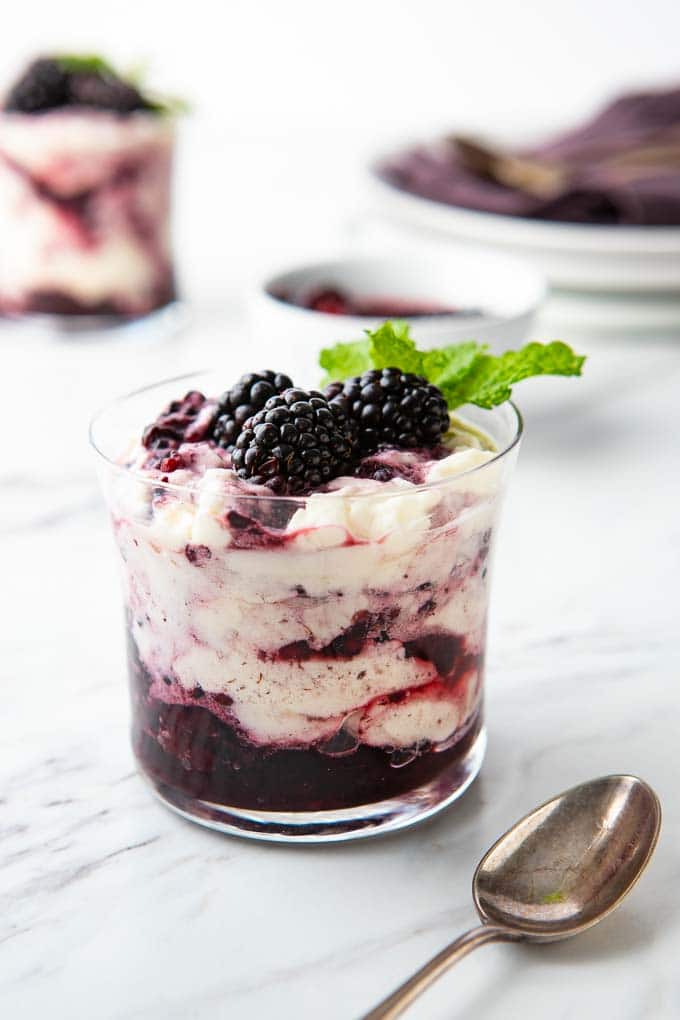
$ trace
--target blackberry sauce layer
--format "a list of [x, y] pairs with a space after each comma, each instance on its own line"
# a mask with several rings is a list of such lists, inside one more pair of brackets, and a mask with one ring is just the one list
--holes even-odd
[[[172, 704], [151, 695], [152, 679], [140, 661], [133, 638], [128, 639], [133, 720], [132, 739], [134, 752], [144, 772], [157, 783], [191, 797], [235, 808], [265, 811], [327, 811], [360, 806], [400, 797], [421, 788], [467, 755], [483, 725], [480, 708], [441, 749], [426, 745], [410, 751], [358, 744], [343, 752], [341, 743], [333, 754], [313, 746], [302, 748], [259, 747], [245, 739], [239, 730], [200, 705]], [[199, 687], [193, 692], [199, 701], [206, 695]]]

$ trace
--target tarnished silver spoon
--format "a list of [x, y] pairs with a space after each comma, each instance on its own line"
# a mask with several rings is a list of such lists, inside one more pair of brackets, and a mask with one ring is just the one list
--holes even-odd
[[515, 152], [467, 135], [455, 134], [448, 137], [464, 167], [476, 175], [524, 192], [538, 199], [548, 200], [556, 197], [574, 184], [583, 168], [596, 166], [601, 170], [606, 168], [611, 178], [620, 183], [630, 182], [650, 176], [654, 171], [667, 172], [677, 166], [680, 159], [680, 132], [675, 128], [651, 132], [644, 142], [621, 147], [602, 146], [597, 139], [592, 139], [567, 161]]
[[473, 880], [473, 899], [482, 924], [456, 939], [364, 1017], [364, 1020], [391, 1020], [401, 1014], [413, 1000], [452, 965], [477, 947], [493, 941], [554, 941], [576, 935], [600, 921], [619, 905], [644, 870], [655, 848], [661, 824], [661, 806], [655, 793], [645, 782], [633, 776], [616, 775], [599, 778], [567, 790], [524, 817], [489, 849], [476, 869]]

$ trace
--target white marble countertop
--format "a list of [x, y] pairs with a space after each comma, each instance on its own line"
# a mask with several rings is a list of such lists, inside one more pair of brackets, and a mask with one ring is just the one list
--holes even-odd
[[[243, 326], [224, 309], [176, 340], [157, 343], [56, 341], [24, 331], [2, 331], [4, 443], [1, 458], [0, 544], [3, 628], [0, 783], [0, 1011], [3, 1016], [165, 1020], [259, 1017], [346, 1019], [358, 1016], [425, 959], [476, 920], [469, 891], [473, 867], [484, 850], [515, 819], [553, 793], [589, 777], [616, 771], [637, 772], [657, 788], [666, 811], [661, 841], [652, 866], [619, 912], [576, 941], [544, 947], [493, 946], [463, 961], [411, 1010], [413, 1020], [540, 1018], [669, 1018], [680, 1016], [680, 802], [677, 795], [680, 721], [678, 574], [680, 563], [680, 345], [651, 340], [583, 344], [591, 356], [584, 380], [525, 383], [526, 438], [498, 542], [488, 665], [489, 752], [480, 778], [464, 798], [432, 823], [388, 839], [319, 848], [267, 846], [219, 836], [184, 822], [154, 801], [135, 773], [127, 739], [127, 701], [116, 561], [85, 438], [86, 417], [101, 400], [149, 380], [210, 362], [229, 363], [224, 383], [247, 366]], [[265, 359], [251, 352], [249, 368]]]

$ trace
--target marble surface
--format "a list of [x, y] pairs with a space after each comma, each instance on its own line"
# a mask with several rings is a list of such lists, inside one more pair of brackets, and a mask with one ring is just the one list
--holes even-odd
[[[680, 345], [658, 339], [580, 343], [590, 356], [584, 380], [527, 382], [516, 394], [527, 418], [526, 436], [497, 547], [488, 667], [488, 753], [481, 777], [460, 802], [430, 824], [387, 839], [320, 848], [265, 846], [220, 836], [183, 822], [154, 801], [135, 773], [127, 740], [128, 713], [116, 561], [86, 439], [86, 421], [93, 408], [111, 396], [155, 378], [211, 363], [225, 364], [225, 380], [274, 356], [250, 340], [237, 306], [196, 317], [191, 329], [171, 340], [56, 340], [33, 330], [2, 329], [3, 419], [11, 437], [0, 456], [0, 556], [2, 564], [2, 752], [0, 756], [0, 1011], [3, 1016], [165, 1020], [268, 1017], [344, 1019], [358, 1016], [430, 955], [475, 921], [469, 889], [474, 865], [487, 846], [519, 816], [557, 791], [589, 777], [616, 771], [637, 772], [657, 788], [666, 814], [660, 845], [651, 867], [620, 911], [577, 941], [545, 947], [489, 946], [461, 963], [410, 1011], [413, 1020], [528, 1018], [662, 1020], [680, 1015], [680, 804], [676, 790], [680, 764], [680, 656], [678, 648]], [[278, 353], [277, 367], [287, 367], [294, 355]]]

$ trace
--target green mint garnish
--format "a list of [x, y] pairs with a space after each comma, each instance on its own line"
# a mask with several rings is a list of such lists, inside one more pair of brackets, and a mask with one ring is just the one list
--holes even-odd
[[338, 343], [333, 347], [322, 349], [319, 358], [319, 363], [326, 372], [324, 383], [336, 380], [342, 380], [362, 373], [373, 366], [370, 350], [370, 342], [368, 338], [354, 342]]
[[554, 891], [556, 892], [549, 893], [545, 895], [541, 898], [541, 904], [551, 904], [560, 903], [564, 902], [566, 898], [565, 894], [561, 891]]
[[84, 55], [66, 54], [55, 56], [55, 61], [61, 68], [64, 72], [76, 74], [95, 74], [105, 76], [118, 76], [117, 73], [110, 63], [100, 56], [96, 55]]
[[586, 357], [578, 355], [567, 345], [559, 341], [544, 344], [533, 342], [516, 351], [508, 351], [498, 356], [488, 353], [488, 347], [472, 341], [421, 352], [413, 340], [407, 323], [387, 321], [374, 331], [366, 330], [366, 338], [352, 343], [341, 343], [321, 351], [319, 361], [326, 374], [325, 382], [345, 379], [373, 368], [398, 367], [403, 371], [422, 375], [441, 390], [451, 410], [467, 402], [488, 409], [510, 399], [513, 385], [528, 377], [542, 375], [579, 376]]
[[180, 97], [156, 94], [145, 87], [144, 82], [146, 67], [138, 64], [125, 73], [120, 72], [108, 61], [100, 55], [92, 54], [61, 54], [53, 58], [63, 71], [69, 74], [88, 74], [97, 75], [103, 78], [110, 77], [119, 79], [136, 88], [143, 98], [147, 110], [159, 115], [178, 116], [189, 112], [190, 104]]
[[162, 116], [178, 116], [186, 114], [191, 111], [191, 104], [186, 100], [181, 97], [175, 96], [164, 96], [160, 98], [156, 96], [152, 96], [148, 93], [144, 93], [146, 103], [148, 110]]

